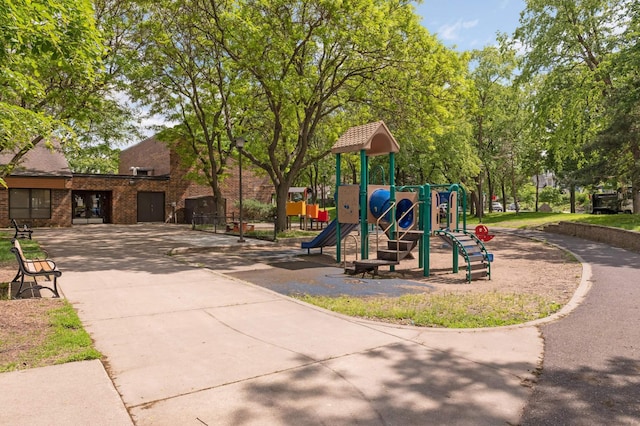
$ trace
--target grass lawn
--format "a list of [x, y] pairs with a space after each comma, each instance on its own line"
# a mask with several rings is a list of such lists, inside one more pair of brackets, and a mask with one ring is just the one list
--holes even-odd
[[[0, 283], [0, 364], [0, 372], [31, 368], [82, 360], [98, 359], [102, 356], [94, 347], [90, 337], [83, 327], [74, 308], [66, 300], [49, 298], [35, 299], [7, 300], [8, 283]], [[0, 232], [0, 267], [10, 269], [13, 274], [17, 267], [15, 255], [10, 252], [12, 233]], [[22, 247], [29, 257], [45, 257], [36, 240], [19, 240]]]
[[[529, 228], [562, 221], [572, 221], [591, 224], [625, 229], [629, 230], [640, 231], [640, 215], [619, 214], [615, 215], [604, 215], [582, 214], [560, 213], [520, 212], [506, 212], [502, 213], [490, 213], [483, 216], [482, 223], [486, 225], [492, 225], [500, 227], [515, 228]], [[479, 223], [478, 219], [474, 217], [467, 217], [467, 224], [475, 226]]]
[[31, 299], [33, 300], [0, 301], [3, 311], [2, 328], [0, 328], [0, 373], [11, 371], [45, 366], [83, 360], [98, 359], [102, 356], [93, 346], [93, 342], [88, 334], [83, 328], [75, 310], [66, 300], [54, 299]]
[[[13, 246], [11, 242], [14, 233], [4, 232], [0, 232], [0, 263], [17, 260], [15, 256], [10, 250]], [[20, 245], [25, 253], [28, 253], [30, 257], [38, 257], [42, 258], [45, 254], [40, 249], [39, 245], [36, 240], [20, 239]]]
[[453, 328], [469, 328], [492, 327], [519, 324], [548, 316], [558, 311], [562, 306], [539, 295], [521, 294], [507, 294], [496, 292], [476, 294], [442, 294], [438, 295], [422, 294], [409, 294], [398, 297], [366, 297], [361, 298], [344, 296], [334, 297], [302, 295], [297, 298], [308, 303], [346, 315], [419, 326]]

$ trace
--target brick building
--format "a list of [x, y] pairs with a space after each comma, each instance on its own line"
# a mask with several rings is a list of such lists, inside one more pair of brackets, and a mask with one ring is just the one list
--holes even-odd
[[[162, 142], [149, 138], [121, 152], [119, 174], [81, 174], [71, 173], [67, 162], [58, 145], [52, 150], [42, 144], [38, 145], [25, 156], [20, 164], [6, 180], [8, 188], [0, 190], [0, 226], [9, 227], [11, 218], [33, 226], [70, 226], [74, 224], [101, 223], [131, 224], [139, 222], [163, 222], [168, 220], [183, 223], [190, 223], [193, 213], [213, 212], [212, 191], [209, 186], [193, 182], [187, 178], [188, 169], [181, 164], [179, 156]], [[243, 198], [270, 203], [273, 190], [269, 179], [257, 175], [247, 166], [243, 172]], [[222, 184], [223, 201], [227, 215], [237, 214], [239, 179], [237, 166], [230, 164], [229, 174]], [[12, 155], [0, 155], [0, 164], [7, 164]]]

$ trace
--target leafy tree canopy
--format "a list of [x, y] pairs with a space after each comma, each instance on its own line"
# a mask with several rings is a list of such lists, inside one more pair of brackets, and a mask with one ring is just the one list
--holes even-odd
[[[0, 7], [0, 150], [17, 152], [15, 162], [37, 142], [55, 137], [64, 138], [74, 124], [67, 119], [75, 113], [81, 114], [83, 100], [75, 89], [93, 82], [101, 66], [101, 61], [104, 50], [99, 33], [96, 29], [91, 2], [87, 0], [35, 1], [19, 0], [5, 0]], [[10, 166], [3, 169], [0, 178], [12, 170]]]

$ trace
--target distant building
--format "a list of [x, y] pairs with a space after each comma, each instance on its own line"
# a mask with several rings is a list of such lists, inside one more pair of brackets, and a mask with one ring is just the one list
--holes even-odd
[[546, 172], [532, 177], [532, 182], [534, 186], [537, 185], [539, 190], [548, 186], [555, 187], [556, 183], [555, 176], [550, 172]]
[[[213, 212], [213, 193], [210, 186], [197, 183], [187, 178], [189, 170], [181, 164], [179, 156], [163, 143], [152, 137], [121, 152], [119, 174], [83, 174], [71, 173], [67, 161], [58, 144], [54, 144], [53, 151], [41, 143], [26, 154], [20, 164], [6, 180], [8, 189], [0, 189], [0, 226], [8, 227], [11, 219], [34, 226], [70, 226], [74, 224], [101, 223], [130, 224], [141, 222], [166, 222], [191, 223], [192, 214]], [[269, 203], [273, 190], [269, 179], [256, 175], [249, 166], [243, 172], [243, 198]], [[239, 180], [237, 167], [231, 167], [222, 187], [226, 215], [237, 214], [237, 205]], [[0, 154], [0, 164], [7, 164], [14, 154]]]

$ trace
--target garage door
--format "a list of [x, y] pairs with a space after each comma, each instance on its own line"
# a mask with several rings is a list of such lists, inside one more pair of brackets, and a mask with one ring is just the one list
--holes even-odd
[[137, 222], [164, 222], [165, 208], [165, 192], [138, 192], [137, 199]]

